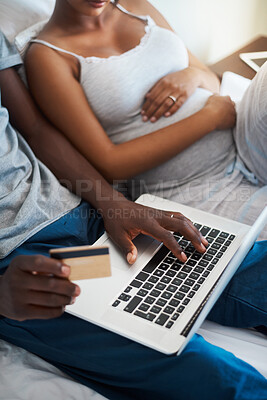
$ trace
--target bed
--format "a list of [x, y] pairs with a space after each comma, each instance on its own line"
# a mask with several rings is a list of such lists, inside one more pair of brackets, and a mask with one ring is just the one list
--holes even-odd
[[[23, 400], [36, 399], [40, 400], [77, 399], [91, 399], [100, 400], [105, 398], [92, 390], [76, 382], [56, 368], [35, 355], [4, 341], [0, 339], [0, 400], [10, 400], [18, 399]], [[262, 374], [267, 378], [267, 343], [266, 336], [252, 329], [240, 329], [225, 327], [205, 320], [198, 333], [211, 343], [219, 346], [233, 353], [238, 357], [251, 364]], [[23, 35], [18, 38], [18, 34], [31, 26], [47, 19], [51, 13], [55, 0], [11, 0], [1, 0], [0, 7], [0, 26], [10, 41], [23, 38]], [[249, 84], [248, 80], [228, 72], [224, 77], [222, 87], [222, 94], [229, 94], [238, 101]]]
[[[0, 399], [3, 400], [48, 400], [56, 400], [60, 399], [69, 400], [86, 400], [90, 399], [95, 400], [103, 400], [104, 397], [92, 390], [76, 382], [59, 370], [38, 357], [16, 346], [10, 344], [0, 339]], [[267, 378], [267, 341], [264, 335], [253, 330], [224, 327], [206, 320], [198, 332], [211, 343], [224, 348], [233, 353], [238, 357], [251, 364], [261, 373]]]

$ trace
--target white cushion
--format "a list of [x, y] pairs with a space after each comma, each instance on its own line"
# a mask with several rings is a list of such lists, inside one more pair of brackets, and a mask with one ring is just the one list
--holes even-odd
[[22, 58], [24, 58], [25, 53], [28, 47], [30, 41], [34, 38], [36, 38], [47, 22], [49, 20], [45, 19], [47, 20], [37, 22], [37, 23], [24, 30], [17, 35], [16, 36], [14, 42]]
[[240, 102], [246, 90], [250, 84], [251, 80], [244, 77], [235, 73], [228, 71], [227, 71], [223, 73], [220, 91], [220, 94], [223, 96], [229, 95], [233, 101], [237, 102], [236, 103]]
[[0, 0], [0, 26], [2, 31], [11, 43], [15, 38], [18, 33], [35, 24], [40, 21], [47, 20], [52, 13], [55, 4], [55, 0]]

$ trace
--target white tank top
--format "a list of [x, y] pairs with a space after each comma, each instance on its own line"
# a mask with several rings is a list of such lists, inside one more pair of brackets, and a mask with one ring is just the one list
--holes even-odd
[[[137, 46], [120, 55], [111, 56], [107, 58], [92, 57], [84, 57], [55, 46], [45, 41], [36, 39], [31, 42], [43, 44], [57, 51], [71, 55], [79, 60], [81, 72], [80, 81], [90, 106], [111, 140], [116, 144], [128, 141], [152, 132], [174, 123], [189, 116], [203, 107], [211, 93], [206, 90], [198, 88], [182, 107], [172, 116], [168, 118], [161, 117], [156, 123], [144, 123], [140, 114], [146, 94], [157, 81], [168, 74], [188, 67], [188, 53], [184, 44], [177, 34], [167, 29], [157, 26], [150, 16], [138, 16], [130, 13], [118, 4], [118, 9], [132, 17], [137, 18], [145, 22], [144, 35]], [[137, 180], [142, 180], [147, 186], [160, 180], [161, 182], [176, 180], [183, 184], [207, 174], [211, 167], [217, 171], [221, 170], [226, 167], [233, 158], [235, 153], [231, 130], [223, 132], [216, 132], [205, 137], [172, 159], [160, 166], [138, 176]], [[203, 156], [200, 164], [200, 157], [194, 157], [196, 153], [200, 156], [203, 151]], [[209, 148], [209, 158], [205, 155]]]

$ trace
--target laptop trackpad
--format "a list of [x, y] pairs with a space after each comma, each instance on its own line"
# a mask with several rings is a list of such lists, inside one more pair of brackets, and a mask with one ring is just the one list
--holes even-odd
[[[153, 238], [141, 234], [132, 241], [137, 248], [138, 252], [138, 257], [134, 267], [137, 267], [142, 258], [142, 265], [145, 260], [144, 259], [147, 255], [147, 262], [150, 258], [152, 253], [151, 251], [147, 252], [145, 251], [152, 246], [152, 251], [158, 247], [159, 242]], [[127, 263], [125, 256], [122, 252], [118, 246], [116, 246], [109, 238], [104, 244], [109, 244], [111, 263], [111, 267], [116, 269], [127, 270], [132, 267]]]

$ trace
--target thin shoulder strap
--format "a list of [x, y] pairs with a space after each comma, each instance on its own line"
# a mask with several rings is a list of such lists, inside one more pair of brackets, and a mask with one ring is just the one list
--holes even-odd
[[147, 23], [149, 22], [150, 18], [147, 16], [140, 16], [130, 12], [130, 11], [127, 10], [118, 3], [114, 3], [114, 4], [118, 9], [124, 13], [129, 15], [133, 17], [141, 20], [146, 22]]
[[75, 53], [65, 50], [50, 43], [43, 40], [36, 39], [32, 39], [31, 42], [32, 43], [38, 43], [46, 46], [60, 52], [71, 55], [79, 59], [83, 58], [82, 56], [78, 55]]

